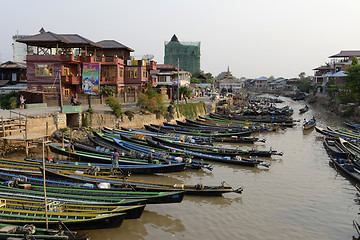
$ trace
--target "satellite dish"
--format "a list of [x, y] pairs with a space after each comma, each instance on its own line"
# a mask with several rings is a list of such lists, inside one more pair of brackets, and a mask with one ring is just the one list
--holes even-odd
[[142, 59], [143, 60], [149, 61], [153, 59], [154, 57], [155, 56], [151, 54], [147, 54], [143, 56]]

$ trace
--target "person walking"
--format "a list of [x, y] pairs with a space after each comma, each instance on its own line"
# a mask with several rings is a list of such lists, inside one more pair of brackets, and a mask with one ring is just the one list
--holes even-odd
[[112, 164], [112, 169], [113, 173], [117, 168], [118, 170], [119, 164], [119, 154], [117, 150], [115, 149], [111, 156]]
[[20, 97], [20, 110], [24, 109], [25, 101], [25, 99], [22, 94]]

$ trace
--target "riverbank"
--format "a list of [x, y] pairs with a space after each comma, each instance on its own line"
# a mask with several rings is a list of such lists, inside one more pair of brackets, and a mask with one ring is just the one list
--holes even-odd
[[310, 104], [317, 104], [323, 107], [328, 111], [334, 113], [335, 115], [350, 119], [351, 121], [360, 122], [360, 106], [357, 105], [353, 103], [343, 104], [341, 104], [331, 99], [328, 95], [324, 94], [320, 94], [318, 93], [314, 95], [310, 94], [305, 100], [306, 102]]

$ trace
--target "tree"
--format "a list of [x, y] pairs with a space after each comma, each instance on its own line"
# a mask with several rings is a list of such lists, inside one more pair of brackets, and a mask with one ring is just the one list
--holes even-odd
[[200, 79], [193, 77], [191, 77], [190, 83], [201, 84], [202, 83]]
[[348, 74], [346, 78], [345, 76], [345, 88], [347, 88], [348, 89], [350, 94], [353, 99], [357, 99], [359, 102], [360, 90], [360, 66], [358, 60], [358, 59], [355, 55], [354, 57], [351, 64], [348, 69]]
[[161, 94], [156, 91], [151, 83], [147, 83], [147, 89], [144, 93], [140, 93], [138, 97], [136, 105], [140, 107], [142, 109], [149, 111], [150, 113], [154, 113], [158, 116], [164, 113], [166, 108], [165, 108], [163, 99]]
[[114, 114], [117, 118], [122, 118], [123, 113], [122, 110], [122, 106], [118, 100], [114, 97], [110, 96], [105, 99], [105, 103], [111, 108]]
[[298, 84], [297, 85], [299, 89], [301, 92], [305, 92], [309, 93], [310, 88], [311, 90], [312, 80], [310, 76], [306, 76], [305, 72], [301, 72], [299, 75], [300, 83]]
[[107, 97], [112, 96], [113, 96], [113, 95], [116, 91], [116, 90], [115, 86], [103, 85], [105, 86], [101, 86], [100, 89], [100, 94], [101, 94]]
[[187, 103], [187, 99], [190, 99], [192, 95], [192, 91], [189, 87], [185, 86], [181, 86], [179, 90], [180, 95], [182, 95], [185, 100], [186, 104]]

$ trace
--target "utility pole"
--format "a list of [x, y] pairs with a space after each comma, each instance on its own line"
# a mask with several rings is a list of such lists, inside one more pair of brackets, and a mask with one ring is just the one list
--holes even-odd
[[177, 104], [179, 104], [179, 99], [180, 95], [179, 94], [179, 90], [180, 84], [179, 83], [180, 79], [179, 75], [180, 77], [179, 72], [179, 57], [178, 59], [178, 74], [177, 89]]

